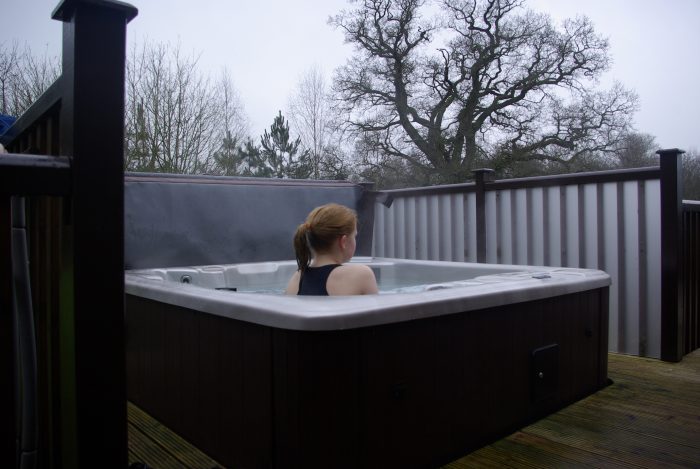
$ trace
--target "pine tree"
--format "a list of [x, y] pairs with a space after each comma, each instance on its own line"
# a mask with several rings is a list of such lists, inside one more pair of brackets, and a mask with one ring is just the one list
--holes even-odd
[[264, 167], [261, 160], [261, 155], [260, 148], [254, 144], [252, 139], [249, 138], [244, 145], [239, 147], [238, 150], [242, 164], [242, 174], [246, 176], [270, 177], [264, 170]]
[[223, 139], [219, 149], [213, 154], [214, 166], [214, 172], [219, 175], [230, 176], [240, 175], [243, 171], [244, 162], [245, 156], [239, 144], [238, 138], [232, 135], [230, 131], [226, 131], [226, 135]]
[[250, 173], [255, 176], [281, 178], [309, 178], [311, 171], [311, 165], [308, 151], [302, 151], [299, 155], [300, 138], [290, 142], [290, 130], [280, 110], [269, 130], [265, 130], [264, 135], [260, 137], [261, 147], [259, 151], [259, 158], [250, 158]]

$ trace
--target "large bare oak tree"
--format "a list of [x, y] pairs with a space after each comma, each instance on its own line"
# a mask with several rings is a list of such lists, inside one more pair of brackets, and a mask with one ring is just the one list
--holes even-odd
[[330, 22], [343, 31], [347, 41], [356, 47], [354, 55], [336, 73], [333, 87], [346, 113], [348, 126], [369, 141], [388, 161], [405, 160], [418, 170], [436, 175], [436, 182], [461, 182], [470, 177], [471, 170], [493, 154], [516, 160], [568, 160], [592, 152], [611, 151], [628, 130], [637, 100], [635, 94], [616, 84], [608, 91], [596, 91], [596, 81], [608, 67], [610, 60], [607, 40], [597, 35], [591, 22], [585, 16], [569, 20], [557, 28], [549, 16], [526, 9], [522, 0], [450, 0], [434, 3], [421, 0], [361, 0], [355, 10], [343, 11]]

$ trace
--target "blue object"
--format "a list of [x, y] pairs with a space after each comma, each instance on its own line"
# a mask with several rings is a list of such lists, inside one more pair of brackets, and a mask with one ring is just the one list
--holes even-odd
[[0, 114], [0, 136], [4, 134], [14, 123], [16, 120], [16, 118], [12, 116], [4, 115]]

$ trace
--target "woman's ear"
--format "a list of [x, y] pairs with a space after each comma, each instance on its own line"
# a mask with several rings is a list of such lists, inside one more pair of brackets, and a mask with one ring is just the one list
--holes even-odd
[[341, 235], [339, 238], [339, 247], [343, 250], [345, 249], [348, 241], [348, 236], [346, 235]]

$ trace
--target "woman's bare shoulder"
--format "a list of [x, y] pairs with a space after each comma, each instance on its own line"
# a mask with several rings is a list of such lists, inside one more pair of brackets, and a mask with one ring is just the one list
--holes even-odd
[[372, 270], [369, 266], [362, 264], [342, 264], [339, 270], [350, 275], [356, 275], [360, 276], [371, 275], [374, 277], [374, 274]]
[[285, 294], [292, 295], [296, 295], [298, 292], [300, 276], [300, 271], [297, 270], [293, 275], [289, 281], [285, 291]]
[[340, 273], [344, 279], [352, 283], [356, 292], [355, 294], [372, 294], [378, 292], [375, 275], [371, 268], [369, 266], [361, 264], [344, 264], [337, 269], [339, 275]]

